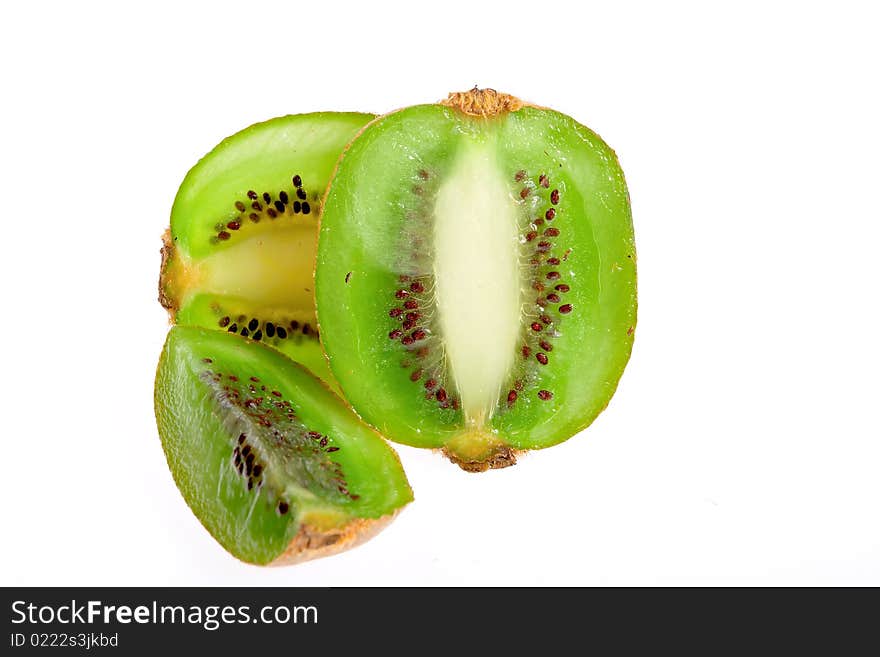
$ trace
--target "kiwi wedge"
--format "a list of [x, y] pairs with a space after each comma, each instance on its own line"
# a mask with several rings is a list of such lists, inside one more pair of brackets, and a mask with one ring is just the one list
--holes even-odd
[[376, 534], [413, 496], [396, 454], [375, 431], [360, 421], [344, 402], [304, 368], [272, 348], [217, 330], [179, 326], [171, 328], [160, 359], [155, 387], [155, 411], [162, 444], [175, 482], [198, 519], [225, 549], [243, 561], [258, 564], [285, 564], [331, 554], [351, 547]]
[[357, 412], [389, 439], [414, 446], [442, 449], [451, 460], [470, 472], [511, 465], [521, 451], [548, 447], [570, 438], [591, 423], [608, 404], [630, 356], [636, 320], [636, 255], [627, 187], [615, 153], [596, 134], [568, 116], [494, 91], [473, 89], [436, 104], [411, 107], [375, 119], [352, 142], [341, 157], [325, 199], [321, 221], [316, 274], [317, 311], [322, 342], [337, 382]]
[[176, 323], [226, 331], [269, 344], [301, 363], [335, 387], [318, 341], [313, 285], [317, 224], [325, 188], [341, 150], [374, 115], [358, 113], [323, 112], [279, 117], [250, 127], [222, 141], [187, 173], [173, 204], [169, 230], [165, 233], [159, 289], [160, 300]]

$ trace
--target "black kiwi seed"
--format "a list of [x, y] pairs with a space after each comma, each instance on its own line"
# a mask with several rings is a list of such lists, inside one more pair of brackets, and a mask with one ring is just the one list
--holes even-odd
[[305, 215], [310, 213], [310, 204], [307, 202], [303, 202], [302, 205], [302, 211]]
[[265, 203], [269, 204], [271, 201], [271, 197], [269, 193], [265, 192], [264, 192], [262, 196], [263, 199]]
[[273, 323], [271, 322], [267, 322], [265, 328], [266, 336], [270, 338], [271, 338], [275, 336], [275, 327]]
[[274, 205], [276, 209], [279, 213], [283, 213], [285, 210], [285, 206], [283, 202], [279, 200], [275, 201]]
[[262, 330], [258, 330], [253, 334], [252, 339], [256, 341], [260, 341], [262, 339], [263, 335]]
[[252, 318], [248, 324], [248, 326], [249, 330], [253, 331], [257, 329], [259, 325], [259, 323], [257, 319], [256, 318]]
[[228, 326], [230, 322], [230, 318], [227, 316], [225, 316], [219, 320], [219, 326], [224, 328]]
[[286, 339], [287, 337], [287, 333], [284, 327], [279, 326], [278, 328], [277, 326], [277, 336], [281, 339]]
[[298, 188], [302, 186], [302, 181], [301, 176], [297, 174], [293, 176], [292, 181], [293, 185]]
[[305, 200], [307, 197], [305, 190], [300, 187], [299, 187], [296, 192], [297, 197], [301, 200]]
[[249, 190], [247, 193], [248, 198], [252, 200], [256, 200], [257, 198], [257, 194], [254, 190]]
[[279, 192], [279, 198], [281, 202], [281, 203], [286, 204], [289, 202], [289, 197], [287, 193], [287, 192], [283, 190]]
[[283, 515], [287, 513], [289, 509], [289, 507], [288, 503], [282, 500], [283, 501], [279, 501], [277, 508], [279, 514]]
[[233, 323], [227, 330], [228, 332], [233, 333], [237, 332], [238, 330], [237, 324]]
[[299, 213], [301, 210], [302, 205], [301, 205], [300, 201], [294, 201], [293, 205], [293, 209], [294, 213]]
[[241, 330], [240, 335], [243, 337], [248, 337], [249, 335], [249, 331], [247, 327], [243, 327]]

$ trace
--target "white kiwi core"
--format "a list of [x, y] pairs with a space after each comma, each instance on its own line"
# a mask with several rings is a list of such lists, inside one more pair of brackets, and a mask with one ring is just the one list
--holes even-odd
[[437, 193], [434, 209], [434, 276], [437, 314], [445, 348], [446, 363], [459, 395], [466, 423], [473, 427], [485, 425], [490, 419], [513, 364], [521, 322], [522, 306], [519, 261], [519, 221], [521, 210], [508, 182], [509, 176], [499, 167], [491, 141], [474, 141], [466, 144], [458, 154]]

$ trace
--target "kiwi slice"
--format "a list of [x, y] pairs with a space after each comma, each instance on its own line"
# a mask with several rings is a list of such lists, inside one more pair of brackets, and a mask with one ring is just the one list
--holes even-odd
[[334, 386], [319, 343], [314, 308], [313, 274], [317, 236], [317, 221], [325, 188], [341, 150], [373, 116], [368, 114], [326, 112], [279, 117], [250, 127], [222, 141], [187, 173], [174, 201], [169, 229], [164, 237], [163, 258], [159, 287], [160, 300], [176, 323], [226, 331], [269, 344], [300, 362]]
[[328, 190], [321, 222], [316, 275], [317, 308], [322, 341], [337, 381], [357, 412], [390, 439], [415, 446], [440, 448], [461, 467], [472, 472], [513, 464], [518, 452], [556, 445], [589, 425], [610, 400], [630, 355], [636, 320], [636, 259], [628, 191], [615, 154], [595, 133], [564, 114], [534, 106], [493, 90], [476, 90], [452, 94], [440, 104], [414, 106], [375, 119], [345, 150]]
[[290, 563], [342, 551], [372, 536], [391, 520], [399, 509], [412, 500], [412, 494], [396, 454], [373, 429], [362, 423], [336, 395], [305, 369], [274, 349], [220, 331], [180, 326], [171, 328], [160, 359], [155, 388], [155, 411], [161, 439], [172, 475], [194, 514], [225, 549], [243, 561], [259, 564]]

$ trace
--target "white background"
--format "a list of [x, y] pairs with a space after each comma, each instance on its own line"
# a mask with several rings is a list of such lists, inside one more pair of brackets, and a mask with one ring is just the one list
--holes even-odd
[[[866, 3], [499, 3], [459, 3], [322, 3], [160, 4], [2, 3], [0, 43], [3, 233], [2, 526], [0, 585], [26, 585], [665, 584], [880, 584], [880, 430], [878, 426], [878, 186], [880, 179], [877, 18]], [[200, 527], [172, 483], [157, 436], [152, 409], [153, 374], [168, 322], [155, 297], [160, 241], [177, 187], [190, 166], [227, 134], [276, 115], [327, 109], [381, 111], [434, 100], [477, 83], [564, 111], [598, 131], [618, 153], [631, 189], [639, 259], [640, 318], [633, 357], [609, 408], [586, 432], [562, 445], [524, 458], [514, 469], [468, 476], [431, 452], [399, 448], [417, 499], [390, 528], [368, 544], [338, 556], [284, 569], [261, 569], [234, 561]]]

